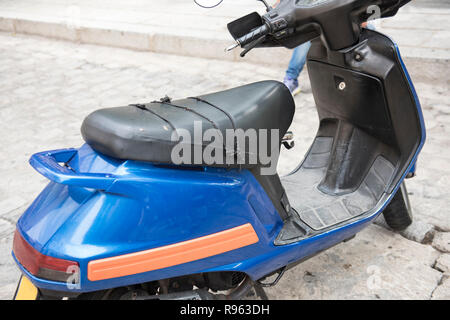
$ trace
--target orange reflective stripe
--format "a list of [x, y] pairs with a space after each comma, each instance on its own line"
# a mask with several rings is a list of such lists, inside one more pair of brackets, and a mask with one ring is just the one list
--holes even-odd
[[157, 248], [124, 255], [91, 261], [88, 265], [88, 280], [95, 281], [119, 277], [161, 269], [205, 258], [233, 250], [253, 244], [259, 241], [258, 237], [251, 224], [246, 224], [237, 227], [213, 234], [202, 237]]

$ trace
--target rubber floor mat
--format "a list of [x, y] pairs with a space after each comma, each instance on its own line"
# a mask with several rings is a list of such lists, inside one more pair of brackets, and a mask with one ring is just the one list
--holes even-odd
[[343, 195], [335, 195], [325, 194], [317, 188], [319, 184], [325, 176], [333, 144], [333, 138], [329, 137], [317, 137], [308, 156], [301, 167], [294, 173], [286, 177], [282, 177], [282, 182], [288, 196], [291, 205], [298, 213], [301, 219], [312, 228], [316, 230], [321, 230], [354, 218], [363, 214], [375, 207], [375, 206], [383, 194], [393, 175], [394, 169], [393, 165], [381, 155], [376, 158], [363, 181], [360, 185], [354, 192]]

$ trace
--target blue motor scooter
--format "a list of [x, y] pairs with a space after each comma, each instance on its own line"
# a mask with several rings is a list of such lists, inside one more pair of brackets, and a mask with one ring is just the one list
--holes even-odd
[[[15, 299], [241, 299], [254, 291], [260, 298], [266, 298], [263, 287], [275, 284], [286, 270], [324, 250], [349, 239], [371, 223], [383, 212], [389, 226], [396, 230], [405, 229], [412, 221], [404, 179], [414, 176], [416, 159], [425, 141], [425, 128], [419, 101], [395, 43], [383, 34], [359, 27], [370, 18], [367, 7], [378, 5], [381, 18], [392, 16], [409, 0], [283, 0], [276, 8], [267, 7], [267, 14], [252, 13], [229, 24], [228, 28], [236, 42], [230, 49], [240, 46], [244, 49], [242, 56], [254, 48], [279, 46], [293, 48], [307, 41], [313, 41], [308, 57], [308, 71], [320, 121], [316, 137], [302, 162], [291, 174], [280, 178], [260, 153], [252, 151], [252, 130], [266, 134], [256, 136], [256, 144], [274, 158], [282, 146], [291, 147], [289, 130], [296, 106], [289, 91], [281, 82], [263, 81], [224, 91], [175, 101], [167, 97], [150, 103], [97, 110], [84, 120], [81, 130], [86, 144], [79, 148], [42, 152], [31, 156], [30, 165], [51, 181], [18, 221], [13, 246], [13, 256], [22, 273]], [[203, 140], [187, 139], [197, 134], [198, 125], [224, 138], [213, 146]], [[227, 136], [228, 131], [245, 133], [243, 139]], [[200, 160], [199, 155], [210, 155]]]

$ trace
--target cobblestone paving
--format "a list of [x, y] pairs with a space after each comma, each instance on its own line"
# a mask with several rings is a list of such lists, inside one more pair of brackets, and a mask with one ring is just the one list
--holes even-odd
[[[80, 146], [83, 142], [78, 131], [84, 116], [97, 108], [149, 101], [167, 95], [176, 98], [205, 93], [260, 80], [282, 78], [283, 70], [277, 67], [219, 61], [172, 56], [69, 43], [0, 33], [0, 177], [0, 298], [9, 299], [14, 291], [19, 274], [10, 256], [12, 237], [17, 219], [45, 185], [47, 180], [32, 170], [28, 164], [29, 156], [38, 151]], [[450, 118], [448, 61], [406, 60], [422, 101], [428, 129], [428, 142], [419, 161], [418, 177], [408, 182], [412, 204], [415, 210], [416, 222], [408, 233], [396, 234], [381, 226], [374, 225], [360, 233], [354, 240], [337, 246], [289, 271], [277, 287], [268, 291], [271, 298], [282, 299], [337, 299], [450, 298], [448, 275], [449, 270], [450, 198]], [[296, 98], [297, 111], [292, 129], [295, 133], [297, 147], [292, 151], [283, 151], [280, 166], [280, 173], [287, 173], [296, 166], [313, 138], [318, 123], [307, 75], [303, 74], [301, 80], [303, 93]]]

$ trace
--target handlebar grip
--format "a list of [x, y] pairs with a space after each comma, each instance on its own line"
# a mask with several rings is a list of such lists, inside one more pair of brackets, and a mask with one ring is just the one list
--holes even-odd
[[251, 32], [237, 39], [237, 41], [241, 47], [243, 47], [249, 44], [270, 33], [270, 29], [268, 25], [264, 24], [263, 26], [259, 27]]

